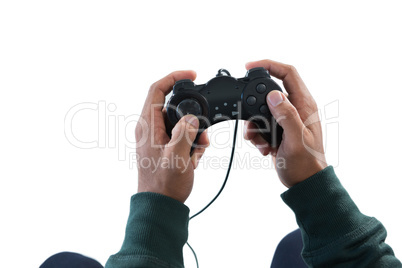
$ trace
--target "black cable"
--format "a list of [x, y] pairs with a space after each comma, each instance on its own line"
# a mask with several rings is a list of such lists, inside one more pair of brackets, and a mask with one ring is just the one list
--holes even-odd
[[224, 69], [220, 69], [219, 71], [218, 69], [218, 74], [215, 76], [223, 76], [223, 72], [224, 73], [228, 76], [232, 76], [231, 75], [228, 70]]
[[223, 190], [227, 182], [230, 172], [234, 155], [235, 145], [237, 133], [238, 120], [236, 120], [234, 135], [232, 147], [231, 155], [229, 163], [228, 168], [224, 182], [219, 191], [213, 199], [202, 209], [198, 212], [192, 216], [191, 215], [190, 220], [197, 216], [207, 209], [219, 196]]
[[[219, 196], [222, 192], [228, 180], [228, 179], [231, 169], [234, 156], [235, 147], [237, 135], [238, 123], [238, 119], [236, 119], [235, 124], [233, 141], [232, 146], [231, 154], [227, 172], [223, 183], [219, 191], [215, 196], [205, 207], [195, 214], [188, 219], [190, 220], [197, 216], [206, 210]], [[194, 250], [187, 241], [186, 243], [191, 250], [193, 254], [196, 261], [197, 268], [199, 268], [198, 259], [196, 254]]]
[[186, 243], [188, 247], [189, 247], [193, 254], [196, 262], [197, 268], [199, 268], [198, 259], [196, 254], [194, 250], [187, 241]]

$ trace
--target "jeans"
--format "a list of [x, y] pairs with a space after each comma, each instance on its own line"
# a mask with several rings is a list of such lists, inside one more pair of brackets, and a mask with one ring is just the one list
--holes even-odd
[[303, 244], [300, 229], [297, 229], [286, 236], [281, 240], [277, 247], [271, 264], [271, 268], [306, 268], [308, 267], [303, 260], [301, 256], [301, 252], [303, 247]]
[[48, 258], [40, 267], [41, 268], [103, 268], [103, 267], [99, 262], [95, 260], [77, 253], [69, 252], [62, 252], [54, 255]]
[[[302, 259], [301, 255], [301, 251], [303, 246], [300, 230], [298, 229], [289, 234], [281, 240], [277, 247], [271, 264], [271, 268], [306, 268], [307, 266]], [[101, 264], [95, 260], [84, 256], [80, 254], [69, 252], [63, 252], [54, 255], [48, 258], [39, 268], [104, 268]]]

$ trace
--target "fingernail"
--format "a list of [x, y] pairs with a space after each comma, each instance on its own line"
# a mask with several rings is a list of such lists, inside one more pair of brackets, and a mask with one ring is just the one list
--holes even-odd
[[193, 115], [186, 115], [185, 117], [185, 121], [190, 124], [196, 128], [200, 127], [199, 126], [199, 121], [197, 117]]
[[282, 103], [284, 99], [283, 98], [282, 94], [279, 91], [275, 90], [269, 93], [267, 97], [270, 104], [274, 107], [275, 107], [281, 103]]

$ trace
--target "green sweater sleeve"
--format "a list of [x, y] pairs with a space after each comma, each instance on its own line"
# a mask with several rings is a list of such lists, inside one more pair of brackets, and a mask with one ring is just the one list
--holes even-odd
[[304, 245], [302, 253], [303, 258], [309, 267], [402, 267], [401, 263], [395, 256], [390, 246], [385, 243], [386, 231], [383, 225], [376, 219], [362, 214], [343, 187], [335, 174], [332, 165], [293, 187], [281, 195], [284, 201], [294, 212], [301, 231]]
[[131, 201], [130, 213], [126, 227], [125, 238], [121, 249], [117, 254], [110, 256], [106, 264], [105, 268], [120, 268], [145, 267], [149, 268], [164, 267], [174, 268], [179, 267], [184, 267], [183, 260], [183, 247], [187, 240], [188, 236], [188, 231], [189, 211], [188, 207], [176, 200], [160, 194], [147, 192], [148, 193], [139, 193], [132, 196]]

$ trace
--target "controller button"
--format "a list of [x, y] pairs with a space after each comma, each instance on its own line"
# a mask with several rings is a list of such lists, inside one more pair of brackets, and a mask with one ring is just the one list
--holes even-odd
[[202, 114], [202, 109], [200, 105], [196, 100], [192, 99], [185, 99], [179, 103], [176, 109], [176, 115], [179, 120], [183, 115], [191, 114], [197, 116]]
[[256, 97], [255, 97], [251, 95], [251, 96], [248, 97], [246, 101], [247, 101], [247, 104], [251, 106], [255, 104], [257, 100]]
[[175, 83], [177, 84], [182, 83], [188, 83], [186, 82], [192, 83], [193, 81], [189, 79], [181, 79], [183, 80], [179, 80]]
[[247, 71], [246, 77], [252, 79], [260, 77], [266, 77], [270, 78], [269, 73], [265, 68], [261, 67], [256, 67], [258, 68], [254, 68]]
[[270, 111], [269, 110], [267, 105], [262, 105], [260, 108], [260, 112], [264, 114], [266, 114]]
[[256, 91], [259, 93], [264, 93], [266, 90], [267, 89], [265, 84], [261, 83], [256, 86]]

